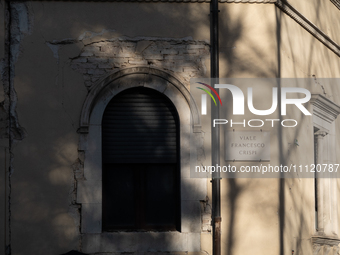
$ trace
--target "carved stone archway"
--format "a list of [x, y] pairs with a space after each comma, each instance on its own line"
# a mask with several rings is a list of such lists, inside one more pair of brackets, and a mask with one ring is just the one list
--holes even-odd
[[[201, 132], [200, 116], [197, 107], [186, 86], [174, 75], [160, 69], [140, 66], [122, 69], [110, 75], [92, 87], [84, 103], [81, 115], [79, 131], [80, 135], [79, 150], [84, 157], [84, 167], [83, 178], [77, 178], [77, 203], [81, 204], [81, 214], [80, 218], [81, 224], [82, 246], [83, 251], [88, 253], [103, 252], [128, 252], [157, 250], [167, 252], [200, 252], [201, 228], [201, 207], [200, 200], [205, 200], [207, 193], [207, 180], [202, 178], [196, 179], [190, 178], [190, 158], [194, 151], [190, 146], [191, 134]], [[181, 203], [181, 231], [165, 232], [102, 232], [102, 189], [101, 122], [104, 111], [107, 105], [114, 96], [126, 89], [142, 86], [157, 90], [169, 98], [175, 106], [179, 116], [180, 139]]]

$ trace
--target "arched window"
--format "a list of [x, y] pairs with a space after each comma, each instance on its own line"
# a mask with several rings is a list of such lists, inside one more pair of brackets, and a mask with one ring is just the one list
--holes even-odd
[[102, 160], [103, 182], [102, 197], [103, 231], [138, 231], [157, 230], [161, 231], [180, 230], [180, 195], [179, 118], [176, 109], [171, 101], [163, 94], [153, 89], [142, 87], [127, 89], [115, 96], [108, 104], [104, 112], [102, 122]]
[[[197, 149], [189, 146], [191, 137], [200, 146], [202, 137], [199, 111], [185, 85], [171, 73], [148, 66], [121, 69], [116, 71], [94, 86], [88, 94], [83, 106], [79, 131], [79, 156], [83, 161], [83, 170], [77, 172], [77, 202], [80, 206], [80, 218], [81, 244], [84, 253], [94, 253], [148, 252], [153, 249], [162, 252], [201, 252], [201, 201], [207, 198], [207, 180], [202, 178], [190, 178], [190, 157], [197, 158]], [[123, 145], [128, 145], [128, 141], [132, 141], [131, 154], [122, 161], [124, 155], [114, 154], [106, 155], [107, 130], [114, 130], [119, 126], [105, 123], [111, 105], [120, 100], [119, 107], [123, 117], [129, 115], [122, 110], [127, 111], [129, 102], [125, 96], [133, 97], [133, 93], [149, 98], [150, 105], [154, 110], [148, 111], [150, 118], [143, 118], [135, 111], [122, 121], [118, 116], [108, 121], [119, 121], [128, 125], [120, 130], [128, 133], [128, 128], [134, 131], [125, 137], [120, 134], [114, 138], [125, 139]], [[148, 148], [152, 150], [148, 152], [144, 146], [155, 140], [156, 133], [161, 134], [159, 144]], [[172, 148], [165, 138], [175, 136], [175, 144]], [[129, 195], [126, 195], [130, 184], [134, 186], [130, 195], [132, 203], [128, 203]], [[112, 142], [114, 151], [123, 152], [123, 148]], [[133, 182], [123, 181], [128, 179], [128, 171], [134, 176]], [[167, 114], [170, 119], [175, 125], [166, 122]], [[127, 122], [133, 119], [140, 120], [135, 123]], [[176, 148], [175, 154], [166, 153]], [[145, 155], [137, 160], [143, 151]], [[145, 141], [136, 139], [143, 136]], [[157, 122], [152, 121], [153, 114]], [[137, 105], [138, 111], [143, 108]], [[131, 135], [138, 134], [136, 138]], [[131, 207], [124, 210], [127, 205]]]

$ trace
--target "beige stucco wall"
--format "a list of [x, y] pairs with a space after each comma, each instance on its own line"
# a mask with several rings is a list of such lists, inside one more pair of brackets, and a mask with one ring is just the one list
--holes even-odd
[[293, 1], [289, 3], [300, 12], [308, 19], [314, 24], [322, 30], [322, 31], [339, 44], [340, 40], [339, 33], [337, 32], [340, 28], [340, 24], [338, 16], [339, 16], [339, 9], [330, 1], [322, 1], [313, 0], [309, 1]]
[[[280, 67], [281, 77], [315, 77], [315, 83], [312, 87], [308, 88], [312, 93], [319, 93], [324, 95], [335, 103], [340, 104], [339, 97], [340, 87], [334, 84], [333, 86], [322, 82], [318, 82], [318, 78], [339, 78], [340, 59], [337, 55], [327, 48], [287, 15], [282, 14], [280, 18], [282, 22], [280, 30], [281, 37], [280, 46]], [[288, 179], [284, 181], [285, 193], [285, 209], [284, 252], [295, 250], [295, 254], [300, 253], [312, 253], [311, 241], [310, 236], [315, 235], [314, 196], [314, 184], [312, 179]], [[332, 39], [339, 44], [339, 34], [337, 31], [340, 23], [339, 14], [339, 10], [329, 1], [297, 1], [290, 3]], [[313, 141], [313, 137], [312, 122], [306, 118], [303, 122], [303, 126], [296, 131], [292, 138], [302, 141], [299, 147], [283, 152], [288, 157], [289, 161], [296, 162], [313, 162]], [[339, 121], [338, 118], [335, 122], [337, 137], [339, 137]], [[336, 146], [334, 150], [338, 151], [340, 147]], [[339, 144], [339, 138], [336, 143]]]
[[[35, 254], [59, 254], [79, 247], [79, 208], [71, 203], [74, 199], [74, 171], [78, 162], [78, 129], [81, 109], [88, 91], [82, 73], [71, 67], [71, 59], [78, 56], [85, 44], [118, 37], [135, 38], [182, 39], [191, 36], [193, 41], [209, 41], [209, 4], [164, 3], [27, 2], [30, 28], [21, 39], [20, 55], [15, 67], [14, 85], [18, 96], [17, 112], [19, 122], [26, 131], [26, 137], [15, 144], [13, 151], [14, 159], [12, 185], [12, 247], [14, 255]], [[220, 4], [220, 77], [294, 77], [307, 78], [314, 74], [316, 78], [325, 77], [338, 77], [340, 73], [340, 59], [286, 15], [281, 13], [281, 28], [276, 24], [276, 7], [272, 4]], [[277, 254], [283, 250], [287, 253], [292, 249], [306, 254], [311, 253], [310, 237], [313, 233], [314, 216], [313, 179], [288, 179], [282, 182], [277, 179], [222, 179], [222, 254]], [[293, 132], [273, 130], [273, 163], [308, 162], [313, 158], [312, 138], [313, 134], [311, 119], [296, 116], [301, 126]], [[337, 41], [339, 24], [330, 22], [338, 16], [338, 10], [328, 1], [322, 1], [317, 12], [314, 7], [320, 1], [301, 1], [293, 5]], [[325, 86], [326, 96], [339, 104], [339, 87]], [[211, 233], [203, 233], [201, 247], [211, 255]], [[284, 228], [280, 225], [280, 208], [285, 211]], [[309, 89], [313, 93], [324, 93], [320, 85]], [[209, 76], [209, 58], [204, 61], [206, 69], [205, 76]], [[301, 141], [299, 148], [290, 144], [294, 139]], [[280, 53], [278, 57], [277, 38], [280, 34]], [[280, 247], [280, 234], [283, 235], [284, 247]], [[211, 199], [210, 182], [207, 182], [208, 194]], [[257, 95], [257, 102], [261, 102], [261, 95]], [[337, 120], [337, 132], [340, 132], [340, 126]], [[280, 139], [284, 142], [280, 151]], [[336, 143], [340, 149], [340, 138]], [[87, 41], [77, 40], [85, 37]], [[324, 12], [329, 15], [317, 15]]]
[[[308, 33], [298, 24], [286, 15], [282, 14], [282, 25], [281, 29], [282, 33], [281, 45], [282, 75], [284, 77], [309, 77], [314, 75], [318, 78], [338, 78], [340, 61], [338, 57], [321, 43]], [[340, 44], [339, 28], [340, 24], [339, 11], [331, 1], [316, 1], [296, 1], [291, 3], [293, 7], [303, 14], [305, 17], [318, 27], [336, 43]], [[328, 94], [336, 101], [336, 97], [329, 92]]]
[[257, 77], [276, 77], [277, 73], [277, 59], [276, 52], [277, 48], [276, 39], [275, 6], [271, 4], [220, 4], [220, 77], [250, 78]]
[[[278, 212], [279, 208], [278, 195], [279, 180], [275, 179], [222, 179], [221, 201], [222, 205], [222, 254], [244, 254], [250, 251], [254, 254], [279, 253], [279, 218]], [[274, 5], [261, 5], [226, 4], [221, 6], [220, 45], [221, 49], [220, 60], [220, 77], [253, 78], [277, 77], [277, 57], [275, 11]], [[279, 162], [278, 154], [274, 152], [270, 163]], [[251, 115], [247, 114], [236, 120], [251, 119]], [[272, 149], [276, 151], [277, 141], [271, 142]], [[271, 129], [272, 137], [275, 137], [276, 129]], [[255, 96], [261, 97], [262, 93], [258, 94], [254, 89]], [[244, 162], [235, 165], [252, 165]], [[255, 101], [257, 106], [264, 101]], [[229, 118], [233, 117], [229, 108]], [[246, 88], [241, 89], [246, 95]], [[221, 165], [223, 160], [221, 157]]]

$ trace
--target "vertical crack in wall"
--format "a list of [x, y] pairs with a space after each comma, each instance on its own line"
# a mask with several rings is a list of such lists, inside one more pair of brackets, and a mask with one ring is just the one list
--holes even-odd
[[13, 3], [8, 0], [5, 3], [5, 57], [1, 61], [0, 69], [4, 92], [4, 101], [0, 103], [0, 121], [7, 124], [0, 126], [0, 132], [1, 138], [8, 138], [9, 156], [9, 163], [8, 170], [6, 169], [6, 218], [6, 239], [5, 243], [6, 247], [6, 254], [9, 255], [12, 253], [11, 244], [12, 231], [11, 224], [11, 205], [12, 185], [13, 161], [14, 157], [13, 152], [13, 146], [16, 141], [22, 140], [25, 136], [25, 131], [19, 124], [16, 108], [18, 100], [16, 92], [14, 88], [15, 64], [19, 57], [20, 53], [21, 41], [26, 34], [30, 33], [31, 22], [29, 19], [28, 8], [26, 3]]
[[25, 3], [13, 3], [6, 1], [7, 5], [5, 18], [6, 26], [5, 50], [7, 54], [4, 59], [1, 60], [1, 70], [3, 86], [5, 97], [4, 101], [0, 103], [2, 108], [1, 110], [5, 112], [7, 116], [6, 118], [8, 122], [5, 133], [1, 130], [2, 137], [10, 138], [13, 134], [12, 140], [22, 140], [25, 136], [25, 130], [19, 123], [18, 117], [16, 111], [17, 103], [18, 101], [17, 94], [14, 87], [15, 65], [21, 52], [21, 42], [24, 36], [30, 33], [30, 23], [28, 16], [28, 9]]
[[325, 97], [326, 95], [327, 97], [327, 94], [323, 85], [317, 80], [316, 75], [313, 74], [312, 76], [315, 82], [315, 84], [316, 84], [321, 87], [322, 91]]

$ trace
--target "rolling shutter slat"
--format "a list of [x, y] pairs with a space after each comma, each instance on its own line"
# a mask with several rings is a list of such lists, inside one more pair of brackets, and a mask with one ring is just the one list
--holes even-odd
[[102, 126], [102, 139], [103, 163], [177, 163], [178, 121], [178, 116], [175, 108], [168, 98], [156, 91], [144, 88], [129, 89], [119, 94], [111, 100], [104, 112]]

